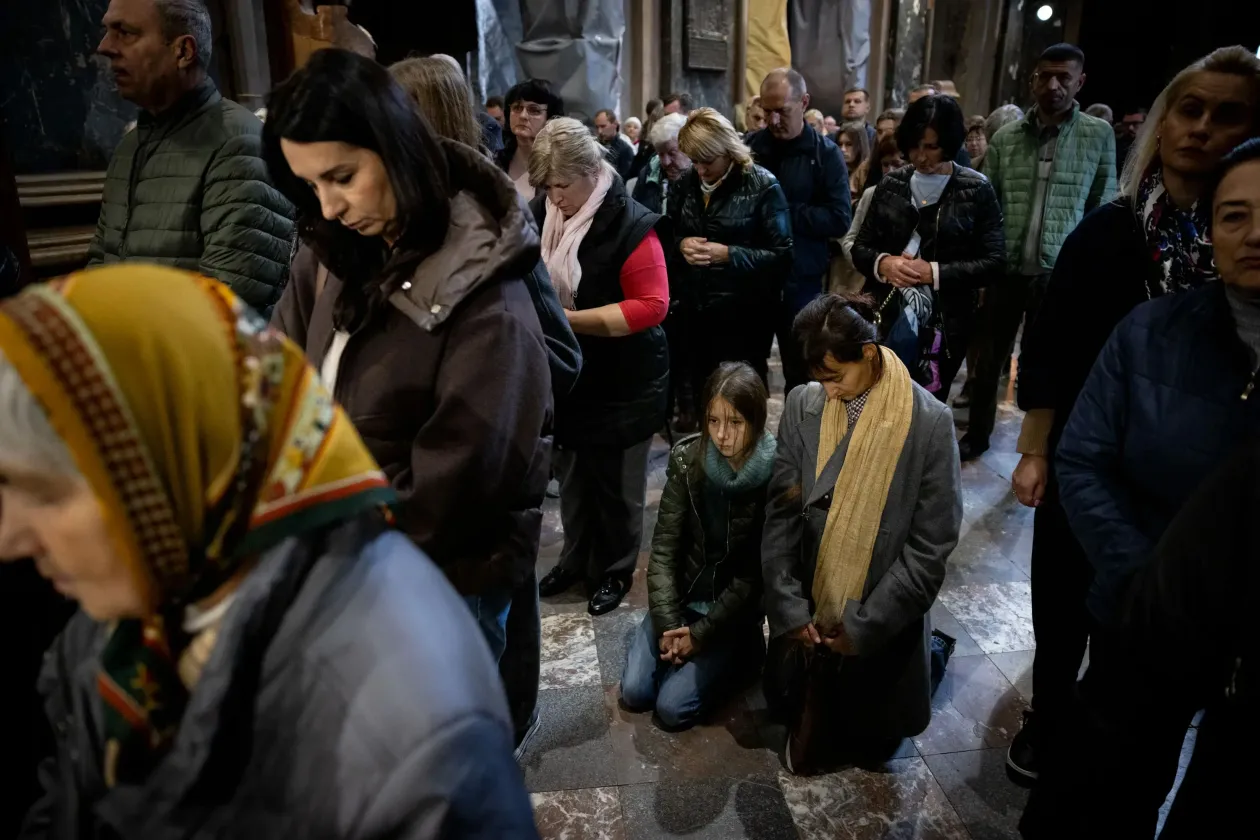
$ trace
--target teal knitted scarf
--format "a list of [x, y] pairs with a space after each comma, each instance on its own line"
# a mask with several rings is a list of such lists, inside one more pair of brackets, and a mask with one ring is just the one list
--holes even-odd
[[776, 453], [776, 440], [772, 434], [765, 432], [754, 448], [748, 459], [737, 472], [733, 470], [728, 461], [718, 450], [712, 440], [708, 440], [706, 449], [704, 466], [705, 476], [724, 496], [734, 496], [765, 486], [769, 481]]

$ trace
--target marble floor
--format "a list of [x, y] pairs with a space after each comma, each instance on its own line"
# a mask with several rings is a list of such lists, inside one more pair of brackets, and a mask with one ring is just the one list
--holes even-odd
[[[618, 684], [629, 635], [645, 614], [647, 550], [664, 479], [667, 444], [658, 438], [653, 445], [643, 547], [631, 592], [621, 607], [607, 616], [591, 618], [578, 591], [544, 601], [541, 727], [521, 761], [542, 837], [557, 840], [642, 840], [674, 837], [827, 840], [912, 840], [1000, 840], [1013, 837], [1027, 795], [1007, 780], [1004, 769], [1006, 747], [1017, 731], [1030, 694], [1033, 647], [1029, 577], [1033, 511], [1018, 505], [1009, 487], [1020, 417], [1007, 395], [989, 453], [963, 467], [965, 510], [960, 544], [950, 558], [948, 576], [932, 613], [935, 627], [957, 638], [957, 648], [934, 700], [931, 725], [883, 766], [799, 779], [787, 772], [772, 747], [784, 734], [768, 722], [757, 686], [735, 697], [706, 724], [676, 735], [661, 731], [649, 715], [626, 712], [618, 703]], [[556, 563], [562, 540], [557, 504], [552, 499], [546, 512], [540, 575]], [[778, 404], [770, 428], [777, 428]], [[961, 431], [966, 412], [958, 412]]]

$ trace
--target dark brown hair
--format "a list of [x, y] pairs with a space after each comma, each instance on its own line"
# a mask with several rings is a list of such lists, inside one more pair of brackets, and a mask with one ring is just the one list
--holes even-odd
[[864, 345], [879, 343], [878, 330], [875, 324], [875, 301], [871, 296], [863, 294], [846, 295], [828, 294], [814, 299], [799, 312], [794, 321], [793, 328], [795, 336], [803, 351], [804, 360], [812, 371], [822, 370], [828, 352], [839, 362], [856, 362], [862, 359]]
[[742, 362], [723, 362], [707, 379], [703, 393], [705, 416], [701, 418], [702, 438], [706, 444], [709, 439], [707, 413], [714, 400], [719, 397], [727, 401], [748, 422], [749, 430], [745, 452], [751, 451], [764, 434], [767, 417], [768, 393], [764, 382], [751, 366]]

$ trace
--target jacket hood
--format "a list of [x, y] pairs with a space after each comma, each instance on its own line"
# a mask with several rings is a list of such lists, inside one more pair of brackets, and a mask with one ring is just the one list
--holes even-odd
[[390, 297], [390, 303], [424, 330], [431, 331], [441, 325], [464, 299], [484, 285], [524, 276], [535, 267], [541, 256], [539, 236], [528, 207], [506, 175], [491, 161], [472, 148], [443, 138], [442, 143], [455, 193], [451, 201], [450, 224], [442, 247], [419, 264], [408, 281]]

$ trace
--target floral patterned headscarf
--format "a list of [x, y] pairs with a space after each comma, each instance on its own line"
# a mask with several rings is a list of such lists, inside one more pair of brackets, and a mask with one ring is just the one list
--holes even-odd
[[276, 333], [220, 283], [172, 268], [127, 264], [83, 271], [51, 284], [39, 285], [0, 305], [0, 348], [44, 409], [100, 503], [114, 550], [127, 561], [146, 602], [146, 618], [114, 622], [100, 658], [97, 682], [104, 713], [104, 778], [109, 785], [145, 779], [173, 741], [189, 697], [172, 651], [180, 645], [179, 622], [184, 607], [208, 596], [242, 571], [253, 558], [289, 537], [392, 502], [394, 493], [354, 429], [294, 344]]
[[1152, 298], [1197, 287], [1216, 277], [1212, 262], [1212, 246], [1206, 238], [1210, 219], [1210, 209], [1205, 202], [1198, 201], [1188, 210], [1179, 209], [1169, 197], [1162, 178], [1162, 168], [1156, 162], [1141, 181], [1136, 198], [1135, 206], [1140, 218], [1152, 260], [1158, 264], [1160, 272], [1148, 285], [1148, 295]]

